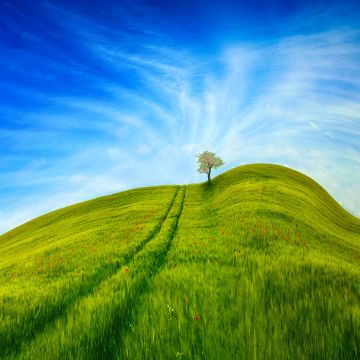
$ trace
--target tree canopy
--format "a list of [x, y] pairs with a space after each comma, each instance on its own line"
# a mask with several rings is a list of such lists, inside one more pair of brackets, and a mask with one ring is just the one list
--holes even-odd
[[198, 159], [198, 166], [199, 164], [198, 171], [199, 173], [203, 173], [207, 174], [208, 178], [208, 182], [210, 185], [211, 181], [211, 177], [210, 179], [211, 171], [212, 169], [216, 169], [224, 164], [223, 160], [214, 153], [209, 151], [205, 151], [202, 153], [197, 155]]

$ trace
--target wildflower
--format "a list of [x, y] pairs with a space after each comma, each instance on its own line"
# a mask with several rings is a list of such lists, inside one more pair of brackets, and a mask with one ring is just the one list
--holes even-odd
[[167, 316], [168, 314], [168, 319], [171, 320], [175, 318], [176, 319], [175, 309], [174, 308], [171, 304], [167, 304], [168, 313]]
[[128, 273], [129, 269], [126, 267], [124, 271], [127, 273]]
[[196, 314], [194, 319], [197, 321], [200, 320], [200, 316], [197, 314]]

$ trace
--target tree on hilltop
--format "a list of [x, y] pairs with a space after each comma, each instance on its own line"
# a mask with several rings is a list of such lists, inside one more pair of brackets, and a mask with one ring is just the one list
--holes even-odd
[[206, 173], [208, 177], [208, 184], [212, 183], [211, 182], [210, 175], [211, 175], [211, 171], [212, 169], [216, 169], [223, 165], [224, 164], [223, 160], [219, 157], [216, 156], [216, 154], [208, 151], [204, 151], [203, 153], [197, 155], [198, 159], [198, 166], [199, 164], [198, 172], [201, 173]]

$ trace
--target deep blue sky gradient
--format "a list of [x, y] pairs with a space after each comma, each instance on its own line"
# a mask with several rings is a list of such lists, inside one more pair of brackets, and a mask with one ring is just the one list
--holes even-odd
[[197, 182], [203, 180], [196, 172], [195, 154], [206, 149], [216, 151], [226, 162], [225, 170], [244, 163], [267, 162], [283, 164], [304, 172], [316, 179], [348, 210], [359, 216], [360, 208], [360, 91], [360, 2], [351, 1], [109, 1], [8, 0], [0, 3], [0, 233], [40, 214], [74, 202], [133, 187], [159, 184]]

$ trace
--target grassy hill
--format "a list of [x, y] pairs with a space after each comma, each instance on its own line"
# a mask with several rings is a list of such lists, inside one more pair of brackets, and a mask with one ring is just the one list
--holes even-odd
[[11, 359], [323, 359], [355, 359], [360, 357], [360, 220], [351, 215], [335, 202], [327, 192], [311, 179], [291, 169], [274, 165], [248, 165], [233, 169], [215, 178], [211, 186], [200, 184], [140, 188], [92, 200], [52, 212], [29, 222], [0, 237], [0, 358]]

